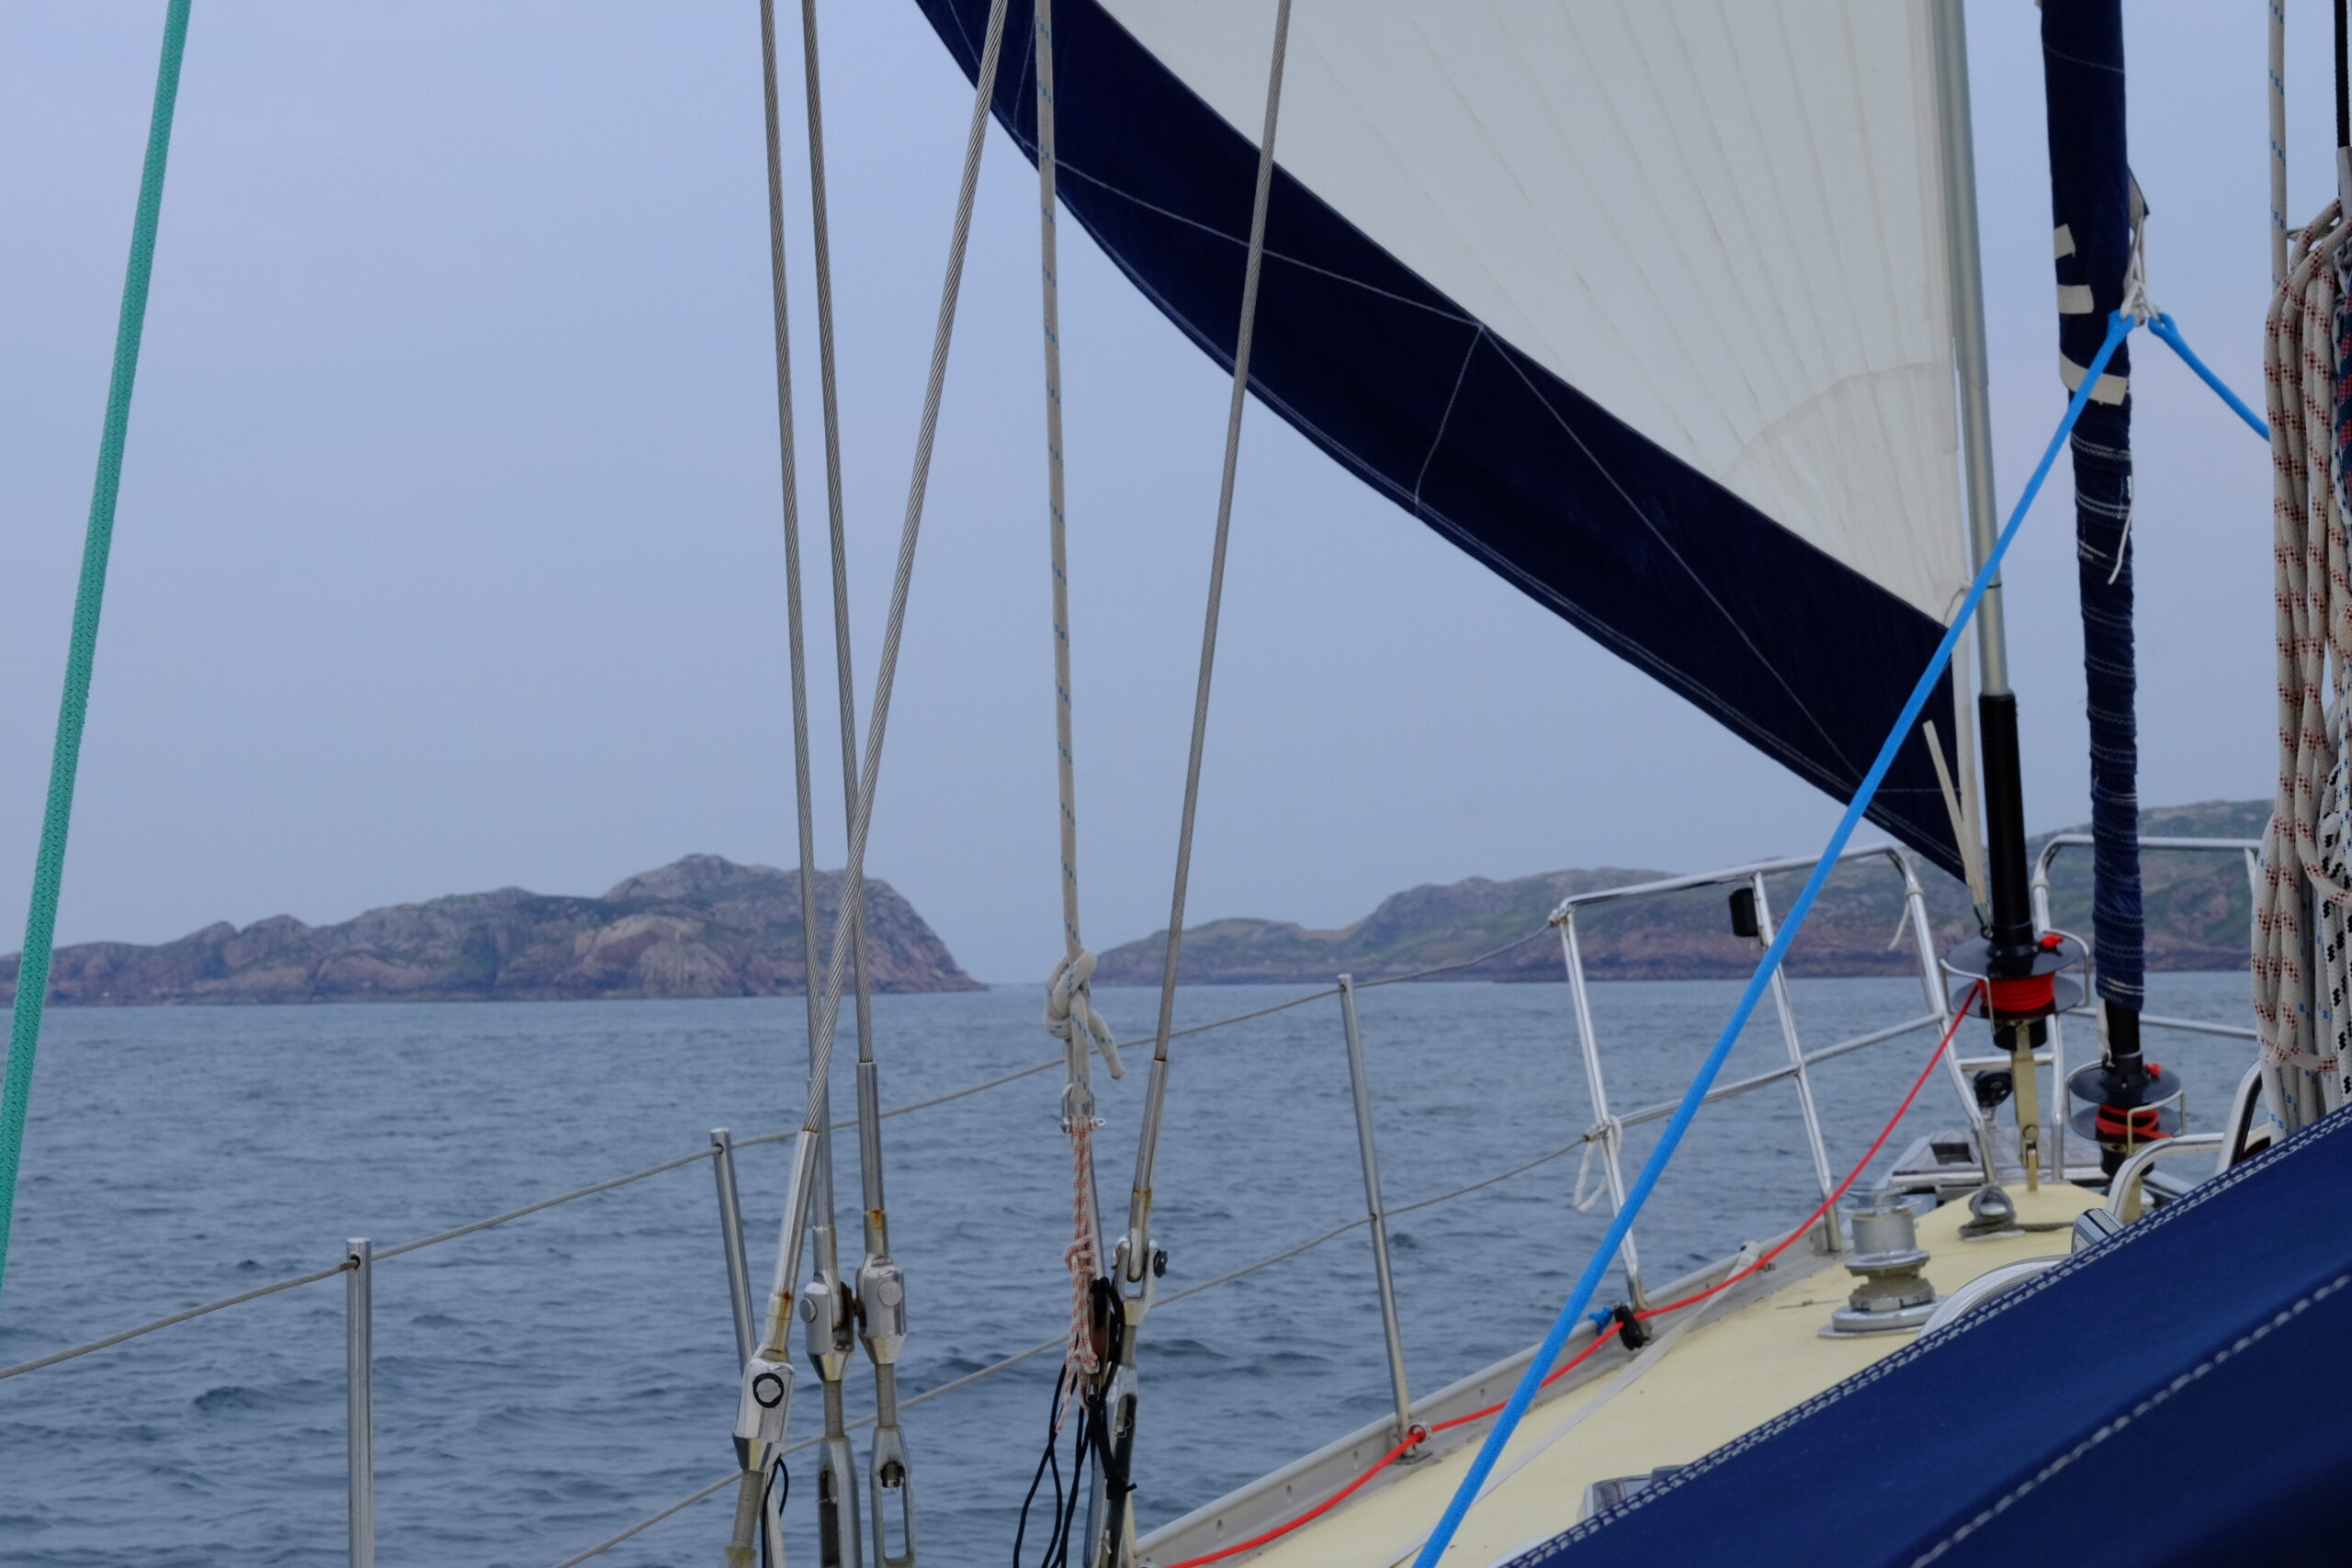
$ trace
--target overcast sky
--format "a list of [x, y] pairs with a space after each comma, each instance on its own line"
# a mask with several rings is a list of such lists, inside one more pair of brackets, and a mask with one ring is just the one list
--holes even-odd
[[[694, 850], [783, 865], [794, 858], [755, 4], [198, 2], [190, 35], [64, 897], [62, 939], [167, 940], [217, 919], [340, 920], [371, 906], [504, 885], [585, 893]], [[1408, 885], [1598, 863], [1683, 869], [1817, 847], [1835, 808], [1353, 480], [1254, 407], [1245, 446], [1191, 910], [1341, 924]], [[1033, 172], [992, 132], [869, 867], [910, 896], [970, 970], [993, 981], [1040, 981], [1059, 953]], [[164, 7], [126, 3], [0, 9], [0, 951], [13, 947], [34, 846]], [[1063, 302], [1085, 926], [1099, 948], [1164, 924], [1225, 405], [1225, 378], [1067, 224]], [[970, 92], [909, 0], [823, 0], [860, 703], [869, 689]], [[2267, 452], [2158, 350], [2138, 351], [2143, 799], [2267, 796], [2275, 776]], [[2152, 291], [2230, 381], [2256, 399], [2267, 265], [2262, 8], [2136, 1], [2129, 7], [2133, 164], [2153, 204]], [[1969, 6], [2004, 505], [2059, 414], [2040, 66], [2030, 0]], [[2078, 635], [2064, 468], [2007, 574], [2035, 827], [2086, 816]], [[2290, 77], [2296, 214], [2329, 196], [2325, 17], [2300, 6]], [[806, 515], [822, 530], [808, 264], [796, 247]], [[825, 864], [842, 860], [830, 664], [813, 690]], [[822, 547], [811, 551], [810, 611], [826, 626]]]

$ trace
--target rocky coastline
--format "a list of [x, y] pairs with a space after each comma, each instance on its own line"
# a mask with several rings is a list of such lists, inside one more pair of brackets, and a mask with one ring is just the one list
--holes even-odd
[[[599, 897], [546, 896], [514, 887], [374, 909], [340, 924], [314, 927], [285, 915], [237, 928], [224, 921], [155, 946], [104, 942], [64, 946], [54, 953], [50, 999], [57, 1006], [87, 1006], [768, 997], [802, 994], [806, 982], [797, 874], [700, 853], [625, 880]], [[866, 969], [874, 990], [884, 993], [981, 990], [917, 912], [887, 882], [865, 883]], [[840, 873], [819, 873], [815, 889], [822, 952], [839, 906]], [[0, 1000], [13, 1000], [19, 957], [0, 957]]]

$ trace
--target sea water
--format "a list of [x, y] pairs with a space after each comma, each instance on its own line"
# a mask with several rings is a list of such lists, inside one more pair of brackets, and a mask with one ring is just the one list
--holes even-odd
[[[715, 1125], [745, 1138], [796, 1123], [806, 1091], [802, 1002], [754, 1000], [56, 1010], [45, 1032], [0, 1319], [0, 1363], [10, 1364], [341, 1258], [347, 1236], [386, 1247], [701, 1148]], [[711, 1164], [706, 1161], [379, 1265], [374, 1277], [379, 1560], [389, 1568], [548, 1568], [730, 1471], [736, 1369]], [[0, 1562], [87, 1568], [338, 1563], [345, 1558], [345, 1281], [332, 1278], [0, 1383]], [[1148, 1529], [1379, 1416], [1391, 1406], [1368, 1242], [1363, 1230], [1153, 1314], [1144, 1327], [1136, 1506]], [[885, 1122], [888, 1217], [911, 1300], [901, 1392], [911, 1396], [1056, 1336], [1067, 1324], [1071, 1187], [1057, 1070]], [[1174, 1043], [1153, 1219], [1172, 1294], [1362, 1216], [1363, 1195], [1338, 1004], [1330, 998]], [[1478, 1179], [1572, 1141], [1593, 1120], [1565, 985], [1415, 984], [1360, 994], [1381, 1170], [1392, 1207]], [[1539, 1337], [1609, 1218], [1575, 1154], [1394, 1223], [1396, 1286], [1413, 1389], [1430, 1392]], [[1794, 1224], [1819, 1197], [1792, 1087], [1783, 1082], [1706, 1110], [1635, 1230], [1645, 1275], [1657, 1282]], [[937, 1565], [1003, 1563], [1045, 1436], [1058, 1359], [1051, 1352], [907, 1413], [923, 1557]], [[928, 1099], [1052, 1056], [1034, 987], [877, 999], [874, 1025], [886, 1105]], [[1736, 982], [1600, 983], [1592, 996], [1611, 1108], [1621, 1114], [1679, 1093], [1731, 1010]], [[1933, 1036], [1917, 1032], [1815, 1069], [1815, 1094], [1839, 1174], [1860, 1155], [1927, 1059]], [[1792, 1010], [1811, 1049], [1925, 1011], [1914, 980], [1796, 981]], [[2150, 1051], [2188, 1080], [2191, 1125], [2214, 1127], [2253, 1052], [2245, 1042], [2152, 1031]], [[1102, 1077], [1101, 1190], [1110, 1229], [1122, 1228], [1148, 1053], [1130, 1050], [1124, 1082]], [[731, 1489], [653, 1528], [599, 1561], [618, 1565], [715, 1562], [729, 1517]], [[774, 1256], [787, 1145], [739, 1155], [753, 1287], [763, 1296]], [[2249, 1010], [2242, 974], [2152, 976], [2152, 1010], [2238, 1023]], [[1296, 992], [1239, 986], [1186, 991], [1180, 1024], [1247, 1011]], [[1786, 1047], [1769, 1005], [1732, 1056], [1731, 1077], [1783, 1065]], [[1887, 1148], [1961, 1118], [1939, 1078]], [[1113, 989], [1098, 1001], [1124, 1034], [1146, 1032], [1153, 995]], [[854, 1138], [841, 1140], [843, 1254], [859, 1252]], [[805, 1484], [788, 1507], [797, 1552], [813, 1549]], [[843, 1020], [837, 1113], [849, 1114], [853, 1031]], [[806, 1371], [793, 1434], [811, 1431], [818, 1404]], [[1649, 1148], [1656, 1124], [1628, 1134], [1628, 1170]]]

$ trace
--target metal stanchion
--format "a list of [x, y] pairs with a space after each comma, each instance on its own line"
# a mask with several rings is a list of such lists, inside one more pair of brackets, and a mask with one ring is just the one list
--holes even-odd
[[[1555, 917], [1561, 938], [1565, 964], [1570, 984], [1572, 1005], [1595, 1125], [1600, 1130], [1603, 1169], [1614, 1213], [1623, 1208], [1627, 1193], [1621, 1163], [1622, 1129], [1610, 1116], [1598, 1045], [1576, 926], [1575, 911], [1571, 907]], [[1627, 1229], [1617, 1258], [1623, 1273], [1632, 1304], [1637, 1309], [1647, 1307], [1633, 1233]]]
[[740, 1215], [740, 1198], [729, 1130], [714, 1128], [709, 1134], [714, 1152], [713, 1164], [729, 1294], [729, 1301], [739, 1364], [749, 1360], [755, 1344], [751, 1289]]
[[1355, 991], [1351, 975], [1340, 975], [1338, 983], [1377, 1285], [1396, 1416], [1396, 1442], [1404, 1442], [1411, 1436], [1412, 1419], [1406, 1363], [1393, 1280], [1385, 1216], [1381, 1190], [1366, 1076], [1355, 1003]]
[[[1812, 1091], [1805, 1057], [1793, 1016], [1784, 963], [1773, 971], [1770, 987], [1798, 1094], [1804, 1134], [1822, 1197], [1826, 1202], [1836, 1189], [1836, 1178], [1831, 1168], [1820, 1120]], [[1753, 874], [1748, 885], [1754, 900], [1759, 940], [1769, 949], [1777, 932], [1763, 874]], [[1822, 1224], [1827, 1251], [1842, 1250], [1839, 1219], [1834, 1205], [1824, 1213]]]
[[347, 1280], [347, 1439], [349, 1556], [351, 1568], [375, 1568], [372, 1388], [372, 1249], [367, 1237], [348, 1240], [346, 1256], [351, 1266]]

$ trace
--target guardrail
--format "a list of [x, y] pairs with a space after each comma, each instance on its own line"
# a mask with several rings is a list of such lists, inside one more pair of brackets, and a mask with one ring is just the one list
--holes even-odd
[[[1555, 908], [1550, 921], [1558, 931], [1571, 994], [1577, 1041], [1595, 1120], [1591, 1134], [1601, 1137], [1604, 1174], [1612, 1206], [1622, 1210], [1627, 1190], [1622, 1166], [1623, 1128], [1672, 1113], [1672, 1101], [1624, 1117], [1611, 1117], [1577, 931], [1580, 911], [1713, 886], [1745, 890], [1753, 902], [1758, 940], [1768, 948], [1776, 934], [1766, 881], [1773, 874], [1811, 871], [1815, 862], [1791, 858], [1569, 896]], [[1783, 971], [1771, 976], [1771, 997], [1789, 1061], [1787, 1066], [1716, 1087], [1702, 1103], [1713, 1103], [1788, 1079], [1795, 1083], [1810, 1156], [1823, 1197], [1830, 1195], [1835, 1182], [1809, 1077], [1811, 1067], [1834, 1056], [1948, 1022], [1950, 1007], [1919, 884], [1907, 857], [1889, 845], [1849, 850], [1838, 857], [1840, 864], [1884, 859], [1899, 875], [1928, 1011], [1920, 1016], [1810, 1055], [1804, 1050]], [[1634, 1306], [1647, 1306], [1634, 1235], [1628, 1231], [1617, 1258]], [[1972, 1126], [1981, 1134], [1983, 1122], [1951, 1052], [1944, 1057]], [[1823, 1220], [1830, 1250], [1841, 1247], [1834, 1208]]]
[[[2142, 852], [2239, 854], [2243, 857], [2250, 886], [2258, 904], [2260, 893], [2259, 842], [2255, 840], [2157, 836], [2140, 839]], [[2092, 847], [2095, 840], [2087, 833], [2061, 833], [2048, 840], [2035, 859], [2031, 881], [2031, 907], [2038, 932], [2054, 929], [2051, 912], [2051, 868], [2060, 854], [2067, 849]], [[2054, 1168], [2064, 1172], [2070, 1116], [2066, 1115], [2064, 1014], [2050, 1019], [2050, 1045], [2035, 1058], [2050, 1062], [2056, 1096], [2052, 1123]], [[2162, 1028], [2254, 1042], [2259, 1037], [2254, 1029], [2142, 1012], [2143, 1028]], [[2082, 1005], [2071, 1011], [2083, 1016], [2095, 1016], [2094, 1006], [2087, 993]]]
[[[1712, 886], [1747, 888], [1754, 897], [1763, 941], [1770, 942], [1772, 916], [1764, 879], [1774, 873], [1809, 869], [1809, 861], [1774, 861], [1573, 896], [1561, 903], [1544, 927], [1495, 949], [1445, 965], [1362, 980], [1341, 975], [1335, 985], [1174, 1032], [1193, 1036], [1337, 998], [1366, 1197], [1365, 1213], [1228, 1272], [1159, 1298], [1163, 1308], [1300, 1257], [1362, 1228], [1372, 1231], [1374, 1277], [1396, 1422], [1408, 1426], [1413, 1406], [1385, 1240], [1388, 1221], [1475, 1194], [1579, 1152], [1600, 1153], [1612, 1201], [1622, 1201], [1624, 1190], [1619, 1154], [1623, 1129], [1667, 1118], [1675, 1107], [1670, 1100], [1611, 1116], [1577, 929], [1579, 911]], [[1355, 998], [1363, 990], [1472, 969], [1557, 931], [1571, 990], [1573, 1021], [1594, 1111], [1594, 1123], [1576, 1138], [1535, 1156], [1456, 1187], [1399, 1204], [1388, 1203], [1381, 1184]], [[374, 1565], [373, 1382], [373, 1280], [375, 1269], [397, 1258], [492, 1229], [539, 1213], [709, 1161], [738, 1353], [749, 1355], [754, 1321], [734, 1160], [737, 1150], [794, 1138], [797, 1128], [738, 1139], [718, 1128], [706, 1147], [632, 1172], [538, 1200], [413, 1240], [382, 1247], [354, 1237], [334, 1264], [185, 1309], [81, 1344], [0, 1369], [0, 1382], [79, 1359], [222, 1310], [345, 1275], [349, 1561], [356, 1568]], [[1774, 976], [1773, 997], [1788, 1063], [1717, 1087], [1707, 1103], [1737, 1098], [1785, 1080], [1796, 1084], [1811, 1160], [1826, 1193], [1833, 1179], [1808, 1074], [1826, 1062], [1949, 1021], [1948, 1001], [1917, 879], [1906, 856], [1889, 847], [1848, 852], [1847, 860], [1885, 859], [1900, 876], [1928, 1011], [1808, 1053], [1802, 1043], [1784, 976]], [[552, 1567], [576, 1568], [738, 1481], [731, 1471], [647, 1517]], [[1062, 1347], [1067, 1336], [1057, 1333], [1024, 1349], [906, 1399], [903, 1409], [941, 1398]], [[944, 1105], [1052, 1071], [1064, 1064], [1059, 1054], [1032, 1066], [881, 1112], [887, 1120]], [[2067, 834], [2051, 841], [2035, 869], [2036, 912], [2046, 927], [2049, 863], [2060, 850], [2088, 839]], [[1943, 1054], [1962, 1111], [1980, 1132], [1983, 1124], [1955, 1049]], [[1619, 1258], [1634, 1303], [1645, 1301], [1631, 1235]], [[2147, 1023], [2236, 1037], [2252, 1031], [2151, 1016]], [[2233, 841], [2150, 840], [2150, 849], [2240, 849]], [[813, 1435], [785, 1449], [794, 1454], [821, 1440]], [[2050, 1056], [2064, 1065], [2054, 1028]]]

